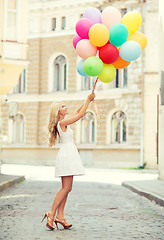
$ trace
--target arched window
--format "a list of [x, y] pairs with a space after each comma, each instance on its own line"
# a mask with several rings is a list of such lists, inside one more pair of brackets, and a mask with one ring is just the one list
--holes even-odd
[[66, 58], [63, 56], [61, 55], [57, 57], [54, 62], [53, 73], [53, 91], [64, 91], [66, 90], [67, 74], [67, 69]]
[[[25, 133], [24, 135], [25, 131], [25, 127], [23, 115], [18, 113], [19, 114], [17, 114], [11, 119], [12, 121], [12, 134], [10, 136], [10, 142], [15, 143], [24, 143], [25, 137], [24, 138]], [[10, 129], [9, 130], [10, 132]]]
[[126, 142], [127, 123], [125, 114], [121, 111], [118, 111], [114, 113], [112, 117], [112, 143], [119, 143]]
[[94, 115], [90, 112], [86, 112], [86, 114], [84, 116], [81, 120], [81, 143], [94, 143], [95, 141], [95, 122]]

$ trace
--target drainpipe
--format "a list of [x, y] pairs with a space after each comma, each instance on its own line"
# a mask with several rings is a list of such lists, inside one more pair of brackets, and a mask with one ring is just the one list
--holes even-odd
[[157, 131], [156, 140], [156, 144], [157, 158], [157, 165], [159, 162], [159, 93], [157, 96]]
[[[140, 118], [141, 125], [141, 129], [140, 132], [141, 130], [140, 141], [140, 159], [139, 166], [140, 168], [144, 168], [144, 81], [145, 77], [144, 74], [145, 58], [145, 54], [143, 51], [142, 66], [142, 74], [141, 91], [142, 106]], [[140, 1], [141, 11], [142, 18], [144, 15], [144, 3], [147, 1]], [[145, 29], [144, 28], [143, 23], [142, 25], [142, 31], [143, 33]]]
[[144, 113], [141, 113], [141, 119], [140, 117], [141, 121], [141, 129], [140, 144], [140, 166], [138, 167], [143, 168], [144, 168]]

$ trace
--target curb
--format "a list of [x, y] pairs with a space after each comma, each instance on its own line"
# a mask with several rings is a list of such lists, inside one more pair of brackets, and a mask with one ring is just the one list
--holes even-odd
[[157, 204], [163, 207], [164, 207], [164, 199], [160, 199], [162, 198], [156, 194], [155, 194], [148, 192], [145, 191], [136, 186], [133, 185], [135, 184], [126, 183], [128, 182], [123, 182], [122, 185], [123, 186], [140, 195], [145, 197], [150, 200], [155, 202]]
[[5, 181], [1, 183], [0, 184], [0, 192], [13, 185], [17, 183], [21, 183], [20, 182], [25, 180], [25, 177], [23, 176], [19, 176], [21, 177], [15, 177], [7, 181]]

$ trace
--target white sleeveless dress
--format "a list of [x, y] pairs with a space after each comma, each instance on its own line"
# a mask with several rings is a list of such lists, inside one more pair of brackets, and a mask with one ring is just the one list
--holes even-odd
[[61, 145], [59, 151], [57, 155], [55, 167], [55, 177], [67, 176], [72, 175], [84, 175], [85, 173], [84, 168], [82, 164], [81, 159], [76, 146], [74, 143], [73, 138], [73, 132], [69, 124], [67, 127], [67, 128], [66, 132], [63, 132], [60, 126], [59, 121], [57, 126], [60, 135]]

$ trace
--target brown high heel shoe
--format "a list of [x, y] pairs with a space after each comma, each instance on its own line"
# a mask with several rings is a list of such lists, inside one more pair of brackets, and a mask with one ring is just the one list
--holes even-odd
[[41, 222], [42, 223], [47, 216], [47, 222], [46, 226], [51, 230], [54, 230], [55, 228], [53, 225], [53, 219], [48, 215], [50, 215], [48, 211], [47, 214], [46, 212]]
[[55, 223], [57, 227], [58, 230], [58, 226], [57, 223], [59, 223], [65, 228], [63, 229], [68, 229], [73, 226], [71, 225], [73, 224], [68, 224], [64, 218], [62, 218], [59, 220], [56, 216], [54, 223], [55, 221]]

